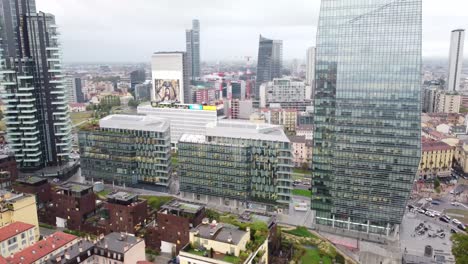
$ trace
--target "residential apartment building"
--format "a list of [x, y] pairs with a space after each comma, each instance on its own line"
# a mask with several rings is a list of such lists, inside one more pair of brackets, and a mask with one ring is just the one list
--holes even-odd
[[462, 143], [457, 145], [455, 153], [455, 157], [456, 163], [460, 166], [463, 171], [463, 172], [468, 174], [468, 145], [466, 142], [462, 142]]
[[135, 236], [127, 233], [119, 233], [115, 232], [109, 234], [105, 236], [101, 236], [101, 239], [98, 240], [93, 249], [94, 253], [92, 257], [92, 263], [102, 263], [125, 264], [133, 264], [146, 259], [145, 250], [145, 240]]
[[85, 103], [84, 96], [82, 89], [82, 82], [81, 78], [68, 76], [65, 80], [65, 84], [67, 92], [67, 99], [69, 104], [78, 103]]
[[84, 184], [72, 182], [68, 182], [61, 185], [53, 186], [51, 194], [51, 201], [38, 212], [42, 222], [62, 228], [67, 228], [73, 230], [82, 230], [82, 225], [89, 216], [94, 214], [96, 210], [96, 195], [93, 191], [93, 187]]
[[323, 0], [321, 4], [317, 41], [314, 131], [314, 145], [311, 207], [315, 212], [315, 224], [334, 232], [353, 230], [356, 234], [371, 233], [390, 235], [401, 223], [419, 165], [421, 152], [421, 72], [422, 0], [395, 1], [391, 0], [371, 1], [364, 0], [334, 1]]
[[198, 203], [176, 200], [172, 200], [161, 207], [157, 214], [155, 221], [149, 224], [146, 228], [145, 240], [147, 247], [151, 248], [161, 253], [178, 254], [181, 249], [189, 242], [189, 233], [192, 228], [199, 225], [205, 217], [205, 207]]
[[143, 227], [144, 227], [148, 214], [147, 209], [148, 205], [146, 200], [140, 199], [138, 195], [120, 191], [106, 195], [106, 201], [103, 206], [108, 216], [105, 222], [107, 229], [106, 233], [115, 232], [135, 233]]
[[68, 161], [68, 157], [71, 150], [71, 124], [68, 111], [64, 78], [61, 67], [61, 51], [58, 39], [59, 34], [53, 15], [41, 12], [35, 13], [35, 1], [5, 1], [9, 4], [1, 10], [1, 19], [5, 21], [1, 30], [5, 43], [3, 55], [0, 59], [0, 75], [1, 97], [6, 106], [5, 119], [9, 144], [14, 152], [19, 167], [24, 170], [36, 170], [50, 165], [54, 166], [63, 164]]
[[455, 157], [455, 148], [441, 141], [434, 141], [426, 139], [422, 141], [422, 154], [420, 164], [418, 169], [418, 173], [419, 177], [426, 179], [431, 178], [438, 176], [449, 176], [452, 168], [452, 163]]
[[7, 257], [33, 244], [37, 241], [36, 233], [37, 233], [36, 226], [18, 221], [12, 223], [0, 228], [0, 256]]
[[[190, 231], [190, 243], [180, 251], [179, 256], [180, 264], [199, 263], [219, 264], [240, 263], [244, 264], [251, 263], [254, 257], [261, 251], [264, 254], [259, 257], [257, 263], [268, 263], [268, 247], [267, 240], [256, 250], [244, 259], [241, 259], [241, 253], [247, 250], [247, 242], [251, 241], [250, 234], [250, 229], [242, 230], [214, 221], [211, 223], [205, 221]], [[202, 245], [206, 254], [195, 251], [192, 245]]]
[[272, 209], [276, 205], [285, 210], [290, 203], [292, 186], [291, 171], [293, 166], [292, 162], [290, 141], [279, 126], [229, 120], [208, 124], [205, 135], [184, 134], [178, 143], [179, 151], [179, 169], [180, 189], [182, 197], [202, 202], [234, 207], [245, 207], [252, 206], [263, 210]]
[[111, 115], [99, 120], [99, 126], [82, 127], [79, 133], [79, 141], [81, 157], [81, 174], [88, 179], [101, 180], [110, 183], [133, 185], [139, 183], [158, 185], [164, 188], [168, 186], [172, 169], [170, 157], [170, 126], [167, 120], [153, 116], [127, 115]]
[[256, 83], [255, 92], [251, 95], [254, 95], [258, 100], [260, 97], [260, 85], [273, 79], [282, 77], [283, 53], [283, 45], [282, 40], [276, 40], [268, 39], [260, 35], [259, 40], [259, 47], [257, 64]]
[[29, 194], [35, 196], [38, 210], [42, 208], [51, 200], [52, 194], [51, 196], [52, 190], [50, 184], [46, 178], [42, 178], [31, 176], [33, 177], [22, 178], [18, 179], [13, 186], [13, 190], [17, 192]]
[[254, 111], [253, 104], [252, 100], [244, 100], [234, 99], [226, 102], [229, 106], [228, 108], [229, 110], [229, 117], [232, 119], [241, 119], [248, 120], [250, 116]]
[[269, 108], [265, 109], [262, 109], [261, 112], [264, 116], [267, 123], [269, 124], [282, 125], [286, 131], [291, 132], [297, 131], [296, 130], [297, 123], [298, 117], [298, 111], [294, 109]]
[[456, 92], [440, 91], [436, 94], [436, 106], [435, 104], [434, 112], [441, 113], [458, 113], [460, 112], [461, 100], [461, 95]]
[[311, 168], [312, 164], [312, 151], [313, 147], [312, 140], [308, 140], [303, 136], [289, 136], [290, 141], [292, 146], [292, 153], [294, 166], [298, 168], [307, 168], [307, 169]]
[[306, 140], [312, 140], [313, 138], [313, 125], [298, 125], [298, 126], [296, 129], [296, 135], [299, 136], [304, 136]]
[[8, 225], [15, 222], [23, 222], [35, 226], [35, 240], [39, 240], [39, 224], [35, 197], [29, 194], [17, 193], [0, 190], [0, 227]]
[[10, 154], [4, 155], [0, 154], [0, 189], [4, 189], [9, 188], [11, 187], [11, 183], [15, 181], [18, 177], [17, 163], [16, 162], [14, 155]]
[[263, 83], [260, 87], [260, 107], [263, 108], [269, 107], [273, 105], [278, 105], [284, 109], [295, 109], [299, 111], [306, 111], [306, 107], [312, 105], [311, 98], [311, 86], [307, 85], [302, 81], [297, 81], [290, 78], [276, 78], [269, 82]]
[[138, 114], [142, 114], [167, 119], [170, 123], [170, 140], [172, 147], [176, 147], [177, 142], [184, 133], [197, 134], [205, 134], [206, 126], [208, 123], [215, 122], [226, 117], [224, 115], [224, 110], [222, 105], [209, 105], [187, 104], [172, 104], [166, 103], [154, 104], [150, 105], [144, 105], [138, 106], [137, 110]]

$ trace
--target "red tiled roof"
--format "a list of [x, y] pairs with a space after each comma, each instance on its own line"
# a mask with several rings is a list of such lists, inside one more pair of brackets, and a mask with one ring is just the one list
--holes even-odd
[[0, 229], [0, 242], [4, 241], [23, 232], [35, 227], [36, 226], [26, 223], [17, 221], [1, 228]]
[[62, 247], [78, 238], [73, 235], [60, 232], [56, 232], [51, 235], [29, 247], [11, 256], [6, 259], [8, 264], [25, 264], [32, 263], [46, 256], [56, 250]]
[[449, 150], [453, 148], [453, 147], [443, 142], [439, 141], [432, 141], [434, 142], [424, 141], [426, 142], [422, 142], [422, 151], [425, 152], [432, 151], [445, 150]]

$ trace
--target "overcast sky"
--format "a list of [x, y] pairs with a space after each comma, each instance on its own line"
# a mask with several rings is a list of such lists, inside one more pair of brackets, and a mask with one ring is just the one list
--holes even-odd
[[[257, 56], [259, 34], [272, 38], [284, 40], [284, 59], [305, 58], [306, 47], [314, 45], [320, 0], [105, 0], [36, 0], [39, 11], [53, 13], [60, 28], [65, 62], [147, 62], [154, 51], [162, 51], [185, 50], [185, 29], [191, 27], [191, 18], [199, 18], [201, 25], [201, 52], [202, 60], [238, 60], [248, 56]], [[447, 57], [449, 50], [450, 31], [457, 28], [468, 28], [468, 0], [423, 0], [423, 57]], [[468, 43], [465, 47], [465, 58], [468, 53]]]

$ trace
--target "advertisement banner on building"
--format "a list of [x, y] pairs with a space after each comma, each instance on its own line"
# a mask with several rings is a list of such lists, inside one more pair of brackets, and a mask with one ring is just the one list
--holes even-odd
[[180, 102], [180, 85], [179, 80], [175, 79], [156, 79], [154, 80], [155, 90], [155, 96], [156, 102]]

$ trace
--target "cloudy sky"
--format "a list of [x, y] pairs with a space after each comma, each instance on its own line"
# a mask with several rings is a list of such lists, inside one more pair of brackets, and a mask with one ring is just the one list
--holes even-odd
[[[60, 27], [65, 62], [147, 62], [154, 51], [175, 50], [185, 50], [185, 29], [191, 27], [191, 18], [199, 18], [201, 25], [201, 51], [203, 60], [239, 60], [247, 56], [257, 56], [259, 34], [272, 38], [284, 40], [284, 59], [304, 58], [306, 47], [314, 45], [320, 0], [134, 0], [36, 0], [39, 10], [55, 14], [57, 23]], [[423, 0], [423, 56], [428, 57], [448, 57], [450, 31], [457, 28], [468, 28], [468, 0]], [[468, 45], [465, 45], [465, 55], [468, 54]]]

